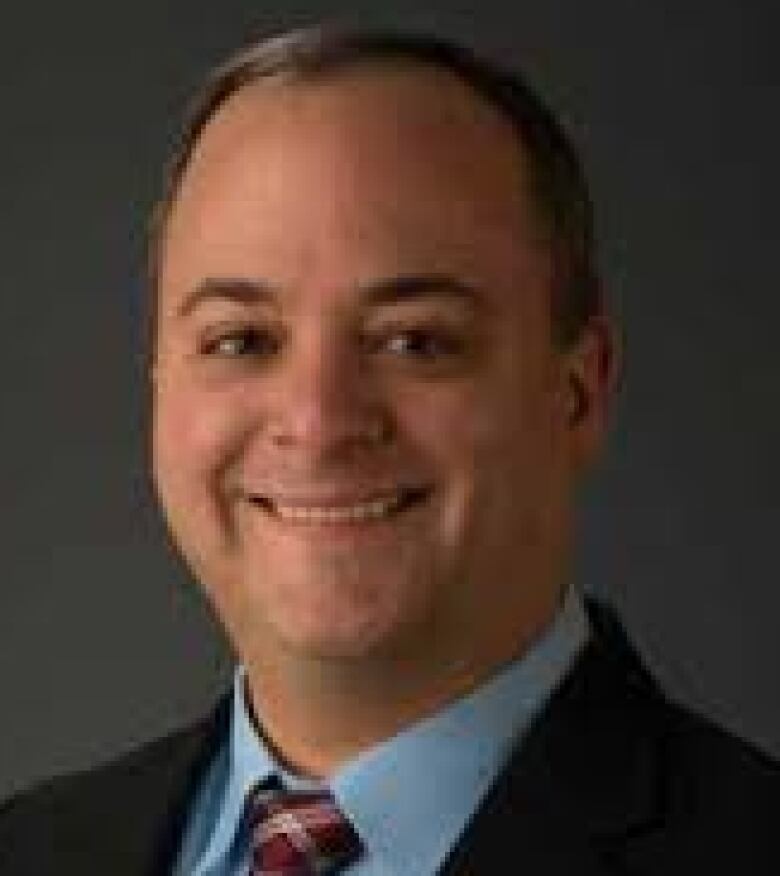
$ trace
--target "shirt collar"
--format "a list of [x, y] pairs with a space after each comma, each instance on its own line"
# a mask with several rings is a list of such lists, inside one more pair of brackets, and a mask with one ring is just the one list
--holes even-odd
[[[521, 657], [504, 668], [474, 692], [354, 758], [332, 777], [328, 785], [343, 811], [355, 827], [369, 853], [382, 859], [391, 872], [436, 872], [466, 824], [524, 734], [585, 643], [588, 633], [587, 620], [580, 595], [570, 587], [562, 607], [552, 624]], [[226, 844], [234, 839], [243, 815], [247, 794], [258, 784], [277, 774], [288, 788], [314, 788], [322, 785], [293, 775], [278, 762], [254, 726], [245, 693], [246, 671], [239, 665], [234, 677], [228, 775], [221, 815], [222, 824], [234, 826], [222, 835]]]

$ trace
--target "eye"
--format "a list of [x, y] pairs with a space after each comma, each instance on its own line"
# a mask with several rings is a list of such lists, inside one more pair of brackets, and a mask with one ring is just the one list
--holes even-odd
[[464, 346], [462, 338], [452, 330], [435, 327], [414, 327], [397, 329], [385, 332], [369, 339], [368, 344], [372, 351], [384, 351], [396, 356], [424, 360], [434, 360], [451, 358], [463, 354]]
[[200, 346], [199, 351], [202, 355], [226, 358], [240, 358], [244, 357], [267, 358], [277, 353], [280, 346], [279, 340], [269, 330], [251, 326], [245, 326], [220, 331], [211, 336], [206, 337]]

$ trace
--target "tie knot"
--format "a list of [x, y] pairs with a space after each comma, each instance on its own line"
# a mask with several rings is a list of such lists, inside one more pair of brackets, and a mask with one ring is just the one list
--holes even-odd
[[361, 842], [353, 827], [338, 807], [332, 795], [326, 791], [300, 791], [294, 792], [274, 788], [256, 790], [250, 801], [249, 818], [253, 851], [251, 876], [327, 876], [338, 873], [357, 858], [361, 850]]

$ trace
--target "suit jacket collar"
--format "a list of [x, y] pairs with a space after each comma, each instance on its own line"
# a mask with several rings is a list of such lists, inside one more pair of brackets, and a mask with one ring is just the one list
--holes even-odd
[[592, 640], [549, 703], [532, 732], [525, 739], [443, 868], [445, 876], [501, 871], [508, 861], [522, 861], [527, 872], [592, 874], [613, 872], [608, 863], [623, 856], [627, 846], [645, 838], [663, 825], [662, 768], [663, 740], [668, 711], [656, 686], [631, 647], [614, 615], [604, 606], [589, 600], [587, 606], [593, 632]]

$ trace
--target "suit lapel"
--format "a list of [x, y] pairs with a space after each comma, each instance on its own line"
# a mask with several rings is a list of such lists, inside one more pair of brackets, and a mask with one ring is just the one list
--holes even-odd
[[595, 604], [588, 605], [594, 637], [520, 746], [442, 870], [442, 876], [467, 876], [488, 872], [508, 872], [507, 867], [517, 865], [518, 871], [546, 874], [612, 874], [630, 846], [663, 826], [663, 808], [660, 792], [663, 774], [662, 739], [666, 710], [662, 699], [613, 617]]

